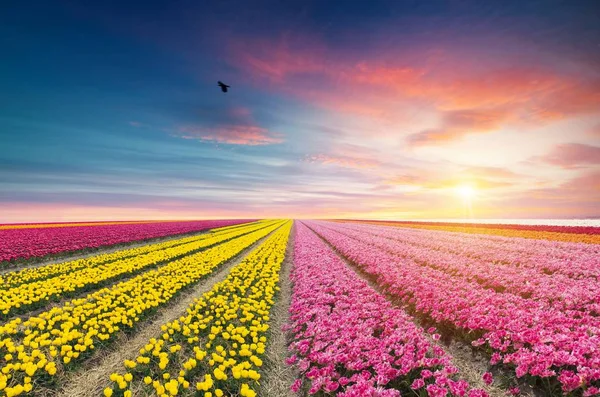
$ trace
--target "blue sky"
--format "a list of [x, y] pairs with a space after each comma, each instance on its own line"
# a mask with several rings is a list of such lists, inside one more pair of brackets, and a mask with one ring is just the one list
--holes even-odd
[[[599, 217], [600, 163], [600, 17], [593, 2], [526, 1], [500, 2], [443, 1], [301, 1], [131, 2], [24, 2], [13, 5], [0, 18], [3, 60], [0, 64], [0, 137], [3, 143], [0, 155], [1, 222], [27, 221], [231, 217], [345, 217], [400, 218], [457, 217], [465, 214], [464, 198], [453, 194], [457, 186], [471, 185], [477, 194], [470, 206], [479, 217]], [[219, 79], [231, 85], [231, 91], [223, 95], [215, 84]]]

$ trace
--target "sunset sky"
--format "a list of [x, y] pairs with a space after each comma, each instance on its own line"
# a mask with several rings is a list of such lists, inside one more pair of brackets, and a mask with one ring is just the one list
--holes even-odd
[[[1, 66], [0, 70], [0, 222], [121, 219], [252, 218], [270, 217], [433, 218], [571, 218], [600, 217], [600, 8], [597, 1], [408, 1], [305, 1], [195, 0], [128, 3], [124, 1], [15, 2], [0, 13]], [[219, 91], [218, 79], [232, 86], [227, 95]], [[467, 185], [474, 197], [456, 194]]]

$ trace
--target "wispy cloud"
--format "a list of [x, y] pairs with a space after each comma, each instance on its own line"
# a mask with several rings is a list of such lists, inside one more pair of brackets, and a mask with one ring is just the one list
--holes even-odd
[[195, 139], [208, 142], [213, 142], [234, 145], [239, 145], [256, 146], [277, 144], [284, 142], [284, 135], [261, 126], [256, 122], [251, 110], [245, 107], [228, 107], [223, 111], [211, 114], [212, 119], [206, 120], [206, 125], [202, 124], [184, 125], [177, 128], [171, 135], [180, 137], [184, 139]]
[[537, 163], [541, 162], [565, 168], [577, 168], [588, 165], [596, 165], [600, 164], [600, 147], [576, 143], [566, 143], [557, 145], [548, 153], [546, 155], [533, 157], [530, 161]]
[[337, 155], [321, 154], [317, 154], [315, 155], [309, 155], [304, 158], [304, 161], [311, 163], [317, 163], [329, 165], [335, 165], [348, 168], [372, 168], [380, 165], [380, 162], [371, 159]]
[[462, 138], [465, 135], [477, 133], [486, 133], [498, 129], [502, 124], [510, 119], [511, 115], [507, 111], [496, 109], [472, 109], [468, 110], [445, 112], [442, 115], [442, 122], [439, 129], [427, 130], [408, 136], [406, 141], [411, 146], [418, 146], [442, 144], [446, 142]]
[[272, 132], [266, 129], [257, 126], [241, 125], [233, 125], [229, 126], [221, 126], [216, 128], [187, 126], [181, 127], [175, 135], [185, 139], [196, 139], [204, 141], [214, 142], [235, 145], [246, 145], [250, 146], [267, 145], [275, 144], [283, 142], [283, 137], [281, 134]]
[[383, 183], [387, 185], [396, 186], [412, 186], [433, 191], [452, 189], [458, 186], [466, 184], [470, 185], [479, 190], [483, 191], [491, 189], [505, 188], [521, 184], [526, 178], [525, 176], [508, 169], [499, 167], [465, 166], [448, 164], [441, 169], [433, 168], [420, 168], [412, 169], [384, 179]]
[[598, 124], [588, 130], [587, 131], [588, 134], [592, 136], [600, 138], [600, 124]]
[[453, 54], [449, 48], [436, 51], [426, 48], [420, 51], [410, 47], [396, 52], [395, 59], [388, 56], [386, 60], [375, 58], [359, 59], [341, 51], [328, 47], [326, 43], [311, 37], [298, 37], [292, 41], [287, 35], [274, 39], [248, 40], [242, 46], [238, 41], [232, 50], [235, 62], [244, 64], [245, 69], [257, 82], [262, 80], [303, 97], [311, 97], [322, 100], [324, 104], [338, 103], [341, 109], [356, 109], [367, 98], [387, 99], [402, 97], [409, 99], [424, 100], [443, 110], [498, 107], [510, 105], [514, 109], [517, 104], [531, 106], [531, 112], [548, 112], [557, 117], [596, 111], [600, 100], [599, 81], [591, 83], [572, 75], [561, 73], [539, 65], [490, 66], [482, 69], [478, 67], [478, 63]]

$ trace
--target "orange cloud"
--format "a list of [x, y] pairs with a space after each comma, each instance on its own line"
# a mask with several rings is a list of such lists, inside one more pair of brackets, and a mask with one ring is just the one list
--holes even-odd
[[567, 85], [547, 96], [535, 102], [531, 108], [531, 113], [533, 120], [550, 121], [563, 119], [574, 115], [598, 113], [600, 110], [600, 80], [590, 81], [585, 83], [576, 81], [572, 81]]
[[229, 126], [221, 126], [213, 128], [201, 127], [180, 127], [177, 135], [182, 138], [187, 139], [198, 139], [204, 141], [211, 141], [221, 143], [236, 145], [247, 145], [251, 146], [275, 144], [283, 142], [282, 135], [257, 126], [243, 125], [233, 125]]
[[[538, 124], [575, 115], [600, 112], [600, 81], [591, 82], [583, 77], [558, 73], [541, 66], [490, 67], [482, 69], [479, 62], [461, 58], [448, 51], [436, 51], [433, 58], [430, 50], [408, 54], [400, 53], [395, 62], [385, 62], [380, 59], [371, 59], [367, 61], [349, 60], [350, 54], [337, 53], [317, 40], [304, 41], [285, 38], [278, 40], [248, 42], [234, 47], [235, 64], [243, 64], [246, 71], [259, 82], [268, 82], [274, 87], [316, 105], [342, 112], [376, 118], [397, 118], [402, 111], [399, 102], [430, 106], [434, 109], [446, 112], [458, 111], [462, 112], [475, 111], [484, 112], [488, 109], [501, 109], [515, 121]], [[460, 136], [468, 127], [450, 131], [444, 128], [428, 131], [412, 138], [413, 143], [450, 140]], [[487, 124], [478, 127], [490, 132], [500, 125], [489, 120]], [[472, 127], [468, 133], [477, 132]]]
[[468, 134], [489, 132], [497, 129], [505, 122], [511, 118], [511, 114], [503, 110], [495, 109], [471, 109], [465, 110], [446, 112], [442, 114], [442, 126], [438, 129], [424, 131], [408, 136], [406, 141], [411, 146], [416, 146], [433, 145], [449, 141], [458, 139]]
[[530, 68], [515, 68], [493, 69], [478, 73], [469, 73], [465, 60], [456, 60], [446, 55], [443, 63], [444, 69], [428, 67], [420, 69], [404, 66], [392, 66], [362, 65], [354, 70], [353, 81], [364, 82], [384, 87], [407, 97], [425, 99], [434, 102], [440, 108], [444, 110], [480, 107], [496, 107], [509, 104], [522, 103], [536, 98], [545, 96], [568, 85], [562, 78], [542, 70]]
[[534, 162], [535, 160], [565, 168], [577, 168], [583, 165], [595, 165], [600, 164], [600, 147], [598, 147], [576, 143], [567, 143], [556, 145], [551, 152], [543, 156], [535, 157]]

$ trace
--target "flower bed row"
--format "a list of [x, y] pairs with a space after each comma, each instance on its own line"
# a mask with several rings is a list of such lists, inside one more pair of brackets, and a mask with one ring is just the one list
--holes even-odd
[[530, 239], [543, 239], [557, 241], [594, 244], [600, 244], [600, 227], [587, 227], [532, 225], [493, 225], [463, 224], [442, 224], [431, 222], [414, 223], [409, 222], [367, 221], [357, 221], [361, 223], [390, 226], [396, 227], [422, 229], [464, 233], [493, 235], [509, 237], [518, 237]]
[[[575, 310], [578, 317], [583, 313], [594, 316], [600, 315], [600, 283], [584, 278], [574, 279], [562, 274], [546, 274], [543, 270], [546, 266], [542, 260], [528, 266], [518, 266], [511, 264], [495, 263], [489, 260], [481, 259], [482, 255], [475, 257], [457, 254], [456, 250], [442, 242], [436, 247], [436, 241], [426, 234], [409, 239], [401, 232], [395, 233], [387, 228], [380, 228], [379, 232], [369, 233], [349, 227], [338, 227], [334, 224], [328, 224], [331, 228], [353, 238], [361, 239], [400, 258], [412, 260], [419, 264], [439, 270], [458, 278], [477, 283], [484, 287], [500, 292], [516, 294], [525, 298], [543, 301], [548, 305], [564, 311]], [[563, 261], [567, 264], [578, 262], [582, 267], [586, 264], [576, 257], [569, 261]], [[327, 223], [321, 225], [327, 228]]]
[[324, 393], [328, 395], [349, 396], [398, 396], [405, 393], [425, 391], [432, 396], [444, 396], [449, 393], [458, 396], [487, 396], [484, 391], [470, 388], [466, 381], [457, 379], [457, 370], [452, 364], [451, 359], [441, 348], [430, 343], [423, 330], [415, 325], [410, 317], [403, 310], [396, 308], [345, 265], [340, 258], [304, 225], [298, 224], [296, 230], [294, 267], [291, 278], [294, 285], [291, 305], [289, 330], [293, 333], [293, 340], [290, 346], [291, 356], [287, 363], [296, 364], [301, 377], [293, 384], [293, 390], [297, 392], [305, 385], [304, 389], [310, 394]]
[[112, 387], [104, 389], [104, 396], [129, 396], [134, 389], [140, 394], [155, 394], [159, 396], [187, 395], [216, 396], [228, 396], [235, 395], [255, 397], [261, 376], [262, 358], [267, 342], [269, 315], [279, 279], [279, 270], [284, 259], [291, 223], [287, 222], [232, 270], [224, 281], [218, 283], [188, 308], [186, 316], [161, 326], [163, 333], [149, 340], [138, 356], [124, 362], [124, 372], [111, 374]]
[[[263, 224], [251, 224], [250, 226], [226, 230], [222, 232], [204, 235], [190, 242], [173, 246], [172, 242], [165, 243], [165, 249], [158, 244], [158, 249], [136, 256], [128, 256], [129, 252], [125, 251], [127, 256], [123, 259], [109, 262], [102, 262], [94, 264], [72, 271], [41, 279], [6, 289], [0, 289], [0, 318], [6, 318], [17, 313], [24, 313], [37, 307], [45, 305], [49, 300], [55, 300], [75, 292], [89, 291], [99, 286], [126, 276], [138, 273], [150, 267], [173, 260], [197, 251], [245, 234], [264, 227]], [[28, 275], [38, 272], [45, 273], [45, 269], [41, 267], [29, 270]], [[79, 262], [75, 261], [73, 265], [80, 267]]]
[[548, 394], [554, 393], [557, 385], [566, 393], [571, 392], [591, 396], [600, 393], [600, 330], [595, 319], [584, 314], [579, 317], [537, 301], [484, 288], [478, 284], [461, 279], [435, 269], [420, 265], [411, 260], [401, 258], [373, 246], [366, 235], [363, 239], [351, 238], [312, 221], [310, 226], [373, 279], [388, 293], [406, 305], [407, 309], [424, 320], [434, 322], [442, 332], [470, 341], [490, 354], [492, 364], [502, 363], [507, 368], [513, 370], [516, 376], [544, 387]]
[[47, 228], [0, 229], [0, 262], [40, 257], [47, 255], [112, 245], [134, 241], [187, 233], [236, 224], [249, 222], [249, 220], [208, 220], [204, 221], [164, 222], [115, 224], [87, 226], [71, 226]]
[[193, 255], [188, 256], [115, 285], [110, 288], [105, 288], [88, 295], [84, 298], [76, 299], [32, 317], [24, 321], [18, 318], [0, 326], [0, 393], [13, 396], [26, 392], [42, 385], [52, 386], [54, 376], [86, 358], [92, 350], [102, 347], [120, 331], [132, 330], [138, 322], [168, 302], [183, 289], [194, 284], [217, 268], [222, 263], [234, 257], [260, 239], [268, 235], [284, 223], [279, 222], [271, 227], [264, 228]]
[[546, 274], [561, 274], [576, 279], [600, 278], [600, 247], [596, 245], [553, 241], [516, 238], [444, 232], [421, 229], [399, 228], [391, 228], [364, 224], [338, 223], [328, 223], [331, 227], [379, 236], [393, 240], [395, 244], [405, 243], [417, 247], [456, 254], [473, 259], [482, 260], [499, 265], [509, 265], [520, 268], [530, 268]]
[[31, 282], [46, 279], [60, 275], [70, 273], [80, 269], [89, 268], [127, 258], [136, 257], [152, 252], [183, 245], [189, 243], [198, 241], [224, 233], [228, 233], [241, 228], [249, 228], [269, 221], [260, 221], [258, 222], [250, 223], [213, 229], [207, 233], [185, 237], [158, 243], [148, 244], [137, 247], [115, 251], [110, 253], [100, 254], [78, 259], [36, 267], [29, 267], [5, 273], [0, 275], [0, 289], [7, 289]]
[[[534, 231], [540, 231], [561, 233], [582, 234], [600, 234], [600, 226], [594, 226], [561, 225], [545, 224], [518, 224], [496, 223], [453, 222], [412, 221], [389, 221], [355, 220], [345, 220], [341, 222], [366, 223], [403, 227], [418, 226], [454, 227], [464, 227], [478, 229], [500, 229], [511, 230]], [[577, 224], [577, 219], [572, 222]]]

